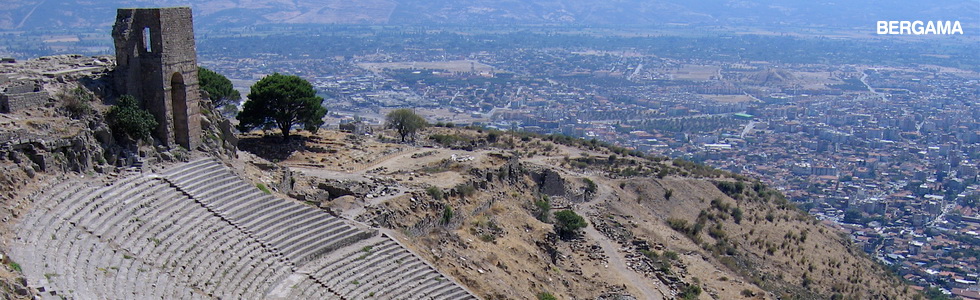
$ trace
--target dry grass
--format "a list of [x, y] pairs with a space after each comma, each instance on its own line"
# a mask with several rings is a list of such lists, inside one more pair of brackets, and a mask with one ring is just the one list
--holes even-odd
[[[393, 178], [415, 189], [409, 196], [396, 197], [368, 210], [387, 212], [393, 221], [390, 225], [408, 245], [448, 275], [452, 276], [482, 297], [489, 299], [521, 299], [545, 290], [561, 299], [592, 298], [622, 286], [635, 295], [638, 290], [624, 271], [612, 268], [608, 260], [589, 259], [586, 249], [601, 242], [594, 237], [587, 237], [577, 243], [547, 241], [553, 226], [536, 220], [531, 210], [531, 202], [538, 197], [538, 185], [525, 173], [515, 180], [492, 179], [470, 196], [451, 195], [449, 189], [465, 182], [484, 181], [488, 172], [495, 172], [508, 161], [499, 155], [538, 152], [535, 156], [520, 159], [525, 168], [553, 168], [569, 180], [587, 176], [599, 185], [600, 195], [592, 208], [598, 216], [609, 217], [638, 239], [680, 254], [670, 270], [685, 281], [703, 287], [702, 299], [746, 299], [743, 291], [749, 290], [752, 298], [828, 298], [836, 294], [857, 299], [900, 299], [911, 298], [896, 281], [831, 228], [822, 225], [783, 202], [774, 194], [755, 190], [750, 182], [740, 195], [725, 195], [709, 180], [681, 177], [615, 179], [577, 169], [567, 169], [560, 164], [564, 155], [602, 157], [610, 155], [604, 150], [589, 150], [560, 146], [550, 151], [542, 151], [550, 143], [534, 138], [524, 141], [513, 137], [514, 148], [503, 150], [497, 145], [471, 151], [416, 147], [377, 141], [370, 137], [358, 144], [345, 143], [346, 133], [320, 132], [314, 145], [338, 150], [332, 153], [296, 152], [286, 164], [302, 165], [311, 160], [335, 164], [340, 170], [352, 165], [370, 169], [382, 168], [372, 176]], [[426, 220], [438, 220], [445, 205], [452, 207], [457, 216], [450, 225], [436, 225], [421, 235], [407, 229]], [[696, 235], [676, 231], [665, 224], [668, 218], [685, 220], [689, 225], [697, 224], [702, 211], [711, 216]], [[437, 128], [431, 132], [468, 135], [475, 138], [480, 134], [462, 129]], [[446, 196], [440, 200], [433, 200], [424, 189], [433, 185], [446, 191]], [[562, 258], [554, 265], [541, 243], [555, 246]], [[450, 154], [474, 156], [475, 160], [445, 163]], [[737, 224], [733, 216], [736, 207], [745, 213]], [[490, 201], [494, 203], [487, 209], [470, 214]], [[716, 246], [721, 239], [732, 249]], [[500, 228], [499, 233], [488, 232], [486, 228]], [[673, 193], [669, 201], [664, 196], [668, 189]], [[411, 154], [430, 153], [413, 158]]]
[[[708, 259], [699, 260], [697, 255], [684, 257], [690, 277], [696, 277], [727, 299], [740, 299], [742, 289], [761, 291], [760, 286], [781, 296], [798, 295], [804, 298], [829, 297], [837, 293], [857, 299], [881, 298], [896, 299], [912, 298], [912, 294], [903, 294], [896, 278], [886, 274], [881, 266], [873, 262], [831, 228], [820, 224], [793, 208], [780, 209], [776, 203], [747, 200], [755, 193], [747, 191], [744, 200], [736, 201], [720, 192], [709, 183], [697, 180], [675, 178], [659, 181], [651, 180], [629, 181], [624, 192], [637, 200], [620, 202], [612, 210], [635, 220], [645, 220], [643, 224], [664, 220], [665, 217], [687, 220], [689, 224], [695, 224], [702, 209], [715, 216], [727, 215], [707, 222], [699, 236], [700, 244], [679, 233], [663, 233], [663, 226], [652, 226], [648, 229], [637, 229], [637, 235], [668, 246], [678, 252], [693, 251]], [[707, 231], [715, 224], [720, 224], [728, 242], [734, 247], [736, 255], [711, 253], [716, 241]], [[740, 208], [745, 214], [740, 224], [736, 224], [730, 213], [722, 213], [710, 205], [713, 199], [720, 199], [722, 204]], [[676, 191], [670, 201], [663, 200], [658, 186], [666, 186]], [[803, 288], [804, 274], [811, 283], [809, 288]]]

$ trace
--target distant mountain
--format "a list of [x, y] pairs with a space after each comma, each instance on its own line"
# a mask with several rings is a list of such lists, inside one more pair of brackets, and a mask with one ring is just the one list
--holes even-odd
[[877, 20], [958, 20], [965, 24], [963, 30], [977, 32], [980, 19], [980, 2], [970, 0], [902, 1], [860, 0], [856, 1], [756, 0], [712, 0], [700, 1], [666, 0], [657, 1], [631, 0], [594, 1], [588, 0], [372, 0], [229, 0], [193, 1], [183, 0], [6, 0], [0, 8], [0, 30], [19, 30], [106, 27], [113, 23], [116, 7], [192, 6], [198, 25], [212, 27], [266, 24], [448, 24], [471, 25], [500, 24], [531, 25], [623, 25], [640, 26], [661, 25], [670, 23], [712, 26], [797, 26], [842, 28], [851, 27], [872, 27]]
[[688, 1], [681, 0], [649, 1], [644, 0], [576, 1], [543, 0], [529, 1], [503, 1], [473, 0], [467, 1], [431, 0], [427, 1], [404, 1], [389, 20], [395, 23], [435, 22], [440, 23], [504, 23], [610, 25], [656, 25], [668, 23], [676, 23], [698, 25], [747, 26], [796, 25], [842, 27], [868, 26], [878, 20], [943, 20], [956, 19], [976, 21], [980, 7], [976, 1], [957, 1], [947, 0], [923, 2], [911, 1], [896, 6], [895, 1], [812, 1], [801, 0], [779, 1], [745, 1], [723, 0]]

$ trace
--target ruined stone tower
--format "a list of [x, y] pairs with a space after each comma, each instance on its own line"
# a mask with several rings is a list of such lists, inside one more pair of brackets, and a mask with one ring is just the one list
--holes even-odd
[[156, 8], [118, 9], [116, 21], [112, 33], [115, 45], [117, 64], [115, 79], [116, 88], [120, 95], [131, 95], [141, 100], [145, 108], [155, 116], [159, 124], [154, 135], [169, 146], [179, 145], [193, 150], [200, 144], [201, 131], [199, 102], [200, 98], [191, 8], [187, 7], [174, 8]]

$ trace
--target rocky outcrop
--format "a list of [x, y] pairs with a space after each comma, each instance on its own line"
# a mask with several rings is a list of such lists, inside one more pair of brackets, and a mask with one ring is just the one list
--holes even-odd
[[74, 136], [57, 138], [29, 135], [0, 142], [0, 160], [8, 159], [17, 164], [21, 164], [24, 158], [29, 160], [33, 169], [40, 172], [85, 172], [92, 171], [94, 165], [105, 163], [104, 150], [96, 139], [91, 130], [85, 130]]
[[26, 278], [22, 277], [19, 277], [14, 280], [4, 278], [0, 278], [0, 291], [5, 297], [5, 299], [35, 299], [36, 292], [27, 286]]
[[200, 145], [197, 149], [222, 157], [236, 157], [238, 143], [238, 139], [235, 135], [231, 122], [219, 113], [217, 108], [214, 107], [212, 102], [204, 95], [201, 96], [203, 100], [199, 102], [201, 106], [200, 126], [203, 137]]
[[14, 276], [0, 276], [0, 299], [37, 299], [37, 290], [30, 287], [27, 280], [21, 273], [21, 266], [16, 262], [11, 260], [6, 253], [0, 251], [0, 273], [5, 274], [17, 274]]

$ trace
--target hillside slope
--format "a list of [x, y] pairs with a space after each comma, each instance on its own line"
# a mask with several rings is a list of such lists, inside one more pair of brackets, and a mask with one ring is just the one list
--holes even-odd
[[[623, 149], [561, 137], [546, 137], [454, 128], [433, 128], [423, 134], [416, 145], [392, 143], [394, 135], [385, 132], [376, 138], [329, 131], [303, 138], [306, 144], [294, 143], [289, 156], [276, 158], [292, 172], [257, 175], [275, 183], [288, 177], [293, 184], [281, 191], [351, 218], [392, 230], [402, 241], [482, 297], [489, 299], [520, 299], [544, 292], [566, 299], [593, 299], [627, 295], [639, 299], [678, 298], [719, 299], [792, 298], [893, 299], [913, 298], [914, 293], [835, 231], [795, 208], [779, 193], [751, 179], [684, 162], [633, 156]], [[575, 238], [564, 240], [554, 233], [555, 212], [569, 208], [587, 219], [589, 225]], [[264, 145], [260, 137], [245, 137], [242, 148], [257, 153], [269, 153], [274, 145]], [[542, 201], [551, 205], [546, 218], [540, 210]]]

